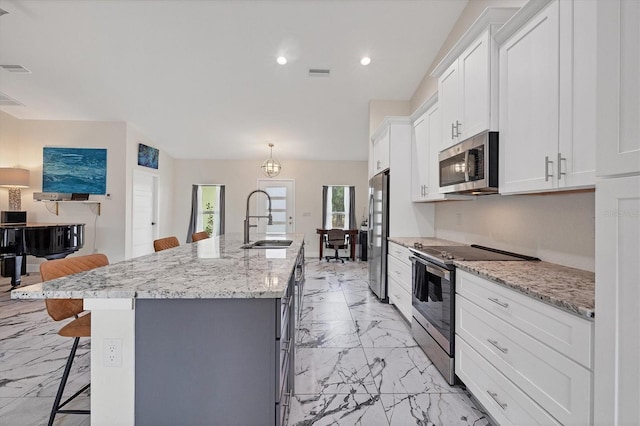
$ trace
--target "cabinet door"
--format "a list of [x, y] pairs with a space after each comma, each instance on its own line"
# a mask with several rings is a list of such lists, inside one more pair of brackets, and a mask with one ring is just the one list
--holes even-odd
[[429, 142], [429, 133], [427, 117], [427, 112], [416, 120], [413, 124], [411, 165], [412, 171], [412, 201], [421, 201], [426, 197], [428, 189], [428, 158], [429, 152], [428, 148]]
[[441, 108], [442, 128], [442, 150], [455, 144], [460, 140], [459, 138], [457, 125], [461, 119], [459, 114], [460, 106], [460, 89], [458, 67], [458, 63], [456, 60], [445, 72], [439, 79], [438, 84], [438, 102]]
[[500, 157], [500, 193], [506, 193], [548, 190], [554, 188], [556, 177], [554, 173], [557, 155], [559, 116], [559, 52], [558, 1], [552, 3], [506, 41], [500, 48], [500, 101], [499, 105]]
[[390, 129], [386, 129], [373, 143], [374, 154], [373, 158], [374, 162], [374, 174], [380, 173], [382, 171], [389, 169], [389, 159], [390, 137]]
[[598, 3], [597, 102], [598, 113], [597, 136], [597, 176], [609, 176], [636, 173], [640, 171], [640, 78], [640, 2], [633, 0], [613, 0]]
[[597, 0], [580, 0], [560, 3], [560, 112], [560, 134], [558, 154], [554, 164], [559, 188], [595, 186], [596, 144], [596, 75], [597, 15]]
[[640, 288], [638, 284], [640, 251], [640, 176], [599, 180], [596, 184], [596, 301], [597, 318], [595, 322], [594, 417], [596, 425], [623, 425], [640, 424], [640, 405], [637, 400], [640, 393], [640, 327], [640, 311], [637, 304], [640, 299]]
[[431, 109], [427, 111], [428, 135], [428, 146], [429, 150], [428, 155], [428, 186], [427, 191], [429, 196], [440, 196], [439, 191], [439, 154], [442, 149], [441, 117], [439, 105], [435, 105]]
[[458, 61], [460, 81], [461, 100], [460, 121], [460, 141], [466, 139], [490, 128], [490, 40], [488, 29], [461, 55]]

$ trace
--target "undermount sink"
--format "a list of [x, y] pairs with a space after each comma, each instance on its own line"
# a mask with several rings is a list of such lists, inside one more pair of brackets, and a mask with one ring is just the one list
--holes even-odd
[[258, 240], [258, 241], [248, 244], [241, 246], [244, 249], [276, 249], [287, 248], [292, 244], [292, 240]]

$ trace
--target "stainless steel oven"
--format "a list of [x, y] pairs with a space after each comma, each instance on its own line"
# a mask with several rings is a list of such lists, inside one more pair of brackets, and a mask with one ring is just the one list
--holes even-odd
[[454, 319], [455, 311], [454, 307], [455, 293], [455, 267], [448, 268], [438, 265], [425, 259], [415, 251], [411, 258], [412, 264], [412, 280], [413, 284], [412, 299], [412, 332], [415, 339], [449, 384], [453, 385], [455, 380], [454, 369]]
[[455, 347], [455, 260], [482, 261], [537, 261], [537, 258], [475, 245], [437, 246], [418, 248], [410, 248], [412, 265], [412, 331], [414, 338], [449, 384], [453, 385], [455, 381], [454, 359]]

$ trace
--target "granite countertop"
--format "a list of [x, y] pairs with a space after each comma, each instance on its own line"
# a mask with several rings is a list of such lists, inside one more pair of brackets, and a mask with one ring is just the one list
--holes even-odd
[[408, 248], [413, 248], [415, 242], [420, 243], [424, 246], [464, 246], [465, 244], [460, 243], [442, 239], [431, 237], [388, 237], [388, 241], [396, 243]]
[[454, 261], [455, 265], [461, 269], [481, 276], [509, 288], [551, 305], [592, 320], [595, 316], [595, 273], [587, 271], [546, 262], [514, 261]]
[[[291, 246], [285, 249], [242, 249], [242, 234], [227, 234], [128, 260], [123, 261], [89, 271], [14, 290], [10, 293], [13, 299], [78, 298], [200, 299], [205, 298], [278, 298], [282, 296], [294, 269], [297, 256], [304, 242], [304, 234], [288, 234], [280, 238], [293, 240]], [[252, 235], [252, 241], [264, 239], [264, 235]]]

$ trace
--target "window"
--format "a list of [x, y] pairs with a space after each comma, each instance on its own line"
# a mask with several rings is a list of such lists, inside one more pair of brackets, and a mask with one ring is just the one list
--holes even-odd
[[324, 212], [323, 225], [323, 229], [330, 229], [334, 228], [345, 229], [351, 229], [356, 226], [355, 219], [355, 187], [342, 185], [340, 186], [334, 185], [332, 186], [323, 186], [323, 208]]
[[215, 236], [224, 234], [225, 219], [224, 218], [224, 205], [225, 189], [224, 185], [215, 185], [193, 185], [192, 192], [192, 208], [190, 222], [187, 237], [187, 242], [191, 242], [191, 235], [196, 232], [204, 230], [211, 236]]
[[220, 197], [221, 189], [221, 185], [198, 185], [199, 189], [198, 200], [197, 230], [205, 230], [210, 236], [220, 235], [220, 208], [221, 202]]

